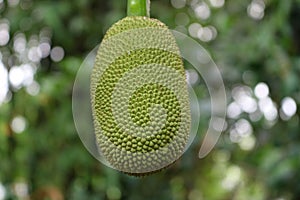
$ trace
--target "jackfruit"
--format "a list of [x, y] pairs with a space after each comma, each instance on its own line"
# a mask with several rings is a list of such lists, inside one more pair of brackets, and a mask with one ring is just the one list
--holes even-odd
[[123, 19], [113, 25], [107, 32], [98, 50], [91, 78], [91, 99], [95, 133], [99, 152], [113, 168], [126, 173], [135, 175], [151, 173], [159, 170], [175, 162], [182, 155], [188, 140], [191, 122], [189, 100], [184, 68], [180, 53], [174, 37], [166, 25], [158, 20], [140, 16], [131, 16]]

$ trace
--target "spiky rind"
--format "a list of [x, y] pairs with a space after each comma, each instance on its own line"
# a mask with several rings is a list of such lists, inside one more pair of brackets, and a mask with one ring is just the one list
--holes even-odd
[[[112, 26], [106, 34], [98, 52], [91, 80], [91, 91], [93, 114], [98, 146], [101, 153], [113, 167], [128, 174], [137, 176], [149, 174], [158, 171], [176, 161], [181, 155], [188, 140], [190, 125], [190, 116], [189, 103], [183, 64], [174, 38], [166, 26], [158, 20], [145, 17], [126, 17]], [[130, 94], [130, 98], [125, 99], [133, 85], [138, 83], [144, 83], [141, 87], [137, 87], [135, 91]], [[123, 80], [127, 75], [135, 78], [129, 79]], [[164, 119], [165, 120], [162, 126], [157, 125]], [[118, 90], [115, 95], [117, 87], [124, 88]], [[152, 109], [157, 105], [161, 107]], [[144, 30], [139, 32], [134, 30]], [[152, 83], [149, 79], [153, 79]]]

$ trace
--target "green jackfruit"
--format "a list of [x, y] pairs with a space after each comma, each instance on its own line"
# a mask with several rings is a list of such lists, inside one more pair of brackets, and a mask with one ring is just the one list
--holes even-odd
[[174, 37], [165, 25], [160, 21], [146, 17], [132, 16], [123, 19], [113, 25], [106, 34], [99, 48], [91, 77], [91, 98], [95, 132], [99, 151], [113, 168], [134, 175], [150, 173], [162, 169], [176, 161], [182, 155], [188, 140], [191, 120], [188, 93], [185, 77], [185, 73], [179, 50]]

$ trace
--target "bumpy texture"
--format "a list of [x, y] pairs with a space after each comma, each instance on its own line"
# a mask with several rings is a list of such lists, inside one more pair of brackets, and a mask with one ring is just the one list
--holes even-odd
[[91, 79], [91, 99], [95, 130], [99, 151], [109, 163], [113, 167], [121, 171], [132, 174], [151, 173], [169, 165], [178, 159], [182, 154], [188, 139], [190, 127], [190, 112], [188, 95], [183, 64], [174, 38], [166, 26], [158, 20], [142, 17], [127, 17], [113, 25], [106, 34], [98, 51]]

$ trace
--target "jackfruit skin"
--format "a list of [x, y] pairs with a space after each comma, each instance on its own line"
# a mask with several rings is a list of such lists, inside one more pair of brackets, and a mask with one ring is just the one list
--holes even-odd
[[135, 176], [150, 174], [168, 166], [175, 162], [182, 155], [188, 140], [191, 120], [189, 101], [184, 68], [176, 42], [168, 27], [158, 20], [146, 17], [132, 16], [123, 19], [113, 25], [107, 32], [99, 48], [91, 77], [91, 98], [95, 132], [99, 151], [113, 168]]

